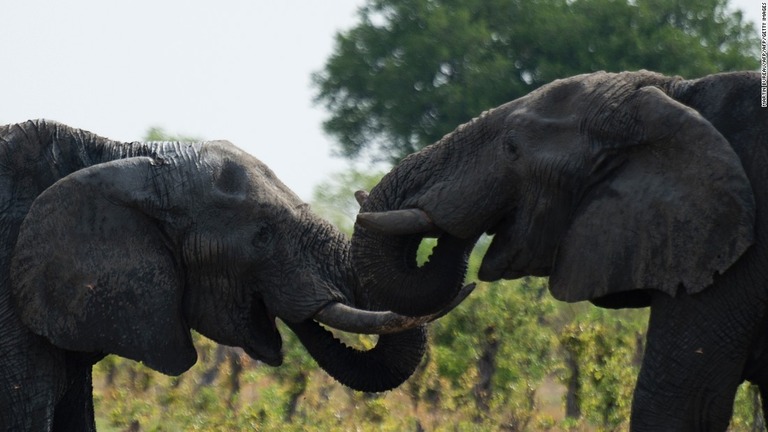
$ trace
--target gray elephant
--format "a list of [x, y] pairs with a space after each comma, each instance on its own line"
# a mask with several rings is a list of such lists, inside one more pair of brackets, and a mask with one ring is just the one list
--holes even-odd
[[[513, 279], [526, 275], [548, 276], [553, 297], [569, 302], [588, 300], [603, 308], [651, 307], [645, 355], [633, 399], [632, 430], [726, 430], [738, 385], [746, 379], [760, 385], [765, 413], [768, 379], [768, 109], [760, 108], [760, 77], [755, 73], [726, 73], [690, 80], [643, 71], [621, 73], [593, 73], [556, 81], [477, 117], [422, 151], [408, 157], [383, 178], [364, 203], [352, 240], [352, 259], [369, 301], [406, 315], [420, 315], [442, 307], [460, 286], [467, 252], [481, 233], [494, 234], [478, 275], [483, 280]], [[425, 235], [440, 235], [432, 261], [419, 269], [413, 258], [415, 247]]]
[[[274, 367], [282, 363], [280, 336], [275, 325], [276, 316], [287, 323], [321, 367], [340, 382], [357, 390], [375, 392], [393, 388], [408, 378], [423, 357], [425, 342], [424, 324], [435, 316], [413, 319], [386, 312], [369, 312], [354, 308], [363, 294], [349, 260], [349, 239], [314, 214], [264, 164], [226, 141], [199, 143], [119, 143], [53, 122], [33, 121], [0, 128], [0, 430], [94, 430], [91, 366], [109, 352], [133, 359], [166, 374], [181, 374], [197, 361], [189, 330], [196, 330], [222, 344], [242, 347], [250, 356]], [[317, 322], [348, 331], [382, 334], [376, 347], [366, 353], [345, 347]]]

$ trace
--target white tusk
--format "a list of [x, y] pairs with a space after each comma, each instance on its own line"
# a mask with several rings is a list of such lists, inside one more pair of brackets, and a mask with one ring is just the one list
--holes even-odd
[[341, 331], [363, 334], [387, 334], [405, 331], [433, 321], [445, 315], [461, 303], [475, 288], [477, 284], [471, 283], [462, 288], [452, 302], [439, 312], [421, 317], [409, 317], [388, 311], [380, 312], [367, 311], [358, 309], [336, 302], [328, 304], [313, 317], [319, 322]]
[[406, 209], [402, 210], [395, 210], [383, 212], [361, 213], [357, 214], [357, 223], [366, 228], [386, 234], [391, 235], [403, 235], [431, 233], [437, 231], [436, 227], [429, 217], [423, 210], [417, 209]]
[[417, 327], [430, 321], [430, 317], [408, 317], [391, 312], [376, 312], [360, 310], [340, 303], [331, 303], [318, 312], [314, 318], [319, 322], [342, 331], [363, 334], [386, 334], [399, 332]]
[[364, 190], [359, 190], [354, 193], [354, 195], [356, 200], [358, 204], [362, 207], [365, 202], [368, 198], [369, 194]]

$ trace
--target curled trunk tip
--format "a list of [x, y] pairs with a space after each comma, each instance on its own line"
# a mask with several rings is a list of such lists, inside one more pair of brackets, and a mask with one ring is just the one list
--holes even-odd
[[399, 314], [414, 317], [429, 315], [441, 311], [454, 300], [462, 288], [468, 260], [475, 239], [460, 239], [446, 233], [440, 236], [429, 260], [420, 267], [416, 261], [416, 252], [424, 235], [405, 235], [401, 236], [387, 235], [357, 225], [352, 240], [352, 260], [362, 288], [361, 303], [368, 308], [381, 308], [377, 310], [390, 310]]
[[286, 323], [296, 335], [321, 368], [339, 382], [355, 390], [365, 392], [384, 392], [399, 386], [411, 376], [421, 362], [426, 350], [427, 336], [425, 326], [421, 326], [399, 333], [381, 335], [374, 348], [367, 351], [361, 351], [345, 345], [315, 321], [310, 320], [302, 323]]

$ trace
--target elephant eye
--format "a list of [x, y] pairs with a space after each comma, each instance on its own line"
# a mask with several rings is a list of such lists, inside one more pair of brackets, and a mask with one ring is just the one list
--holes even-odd
[[514, 161], [519, 158], [517, 138], [516, 134], [511, 132], [504, 135], [503, 142], [504, 149], [509, 158]]
[[252, 243], [255, 247], [262, 248], [267, 248], [271, 246], [275, 235], [275, 231], [270, 225], [265, 223], [260, 223], [256, 228], [252, 239]]

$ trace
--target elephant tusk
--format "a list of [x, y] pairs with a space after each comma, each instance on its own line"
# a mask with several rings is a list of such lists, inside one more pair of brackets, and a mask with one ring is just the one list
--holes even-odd
[[430, 317], [407, 317], [391, 312], [376, 312], [360, 310], [340, 303], [331, 303], [318, 312], [313, 318], [317, 321], [338, 330], [354, 333], [365, 334], [385, 334], [394, 333], [414, 328], [429, 322]]
[[342, 331], [363, 334], [384, 334], [397, 333], [417, 327], [435, 320], [448, 313], [462, 302], [474, 289], [476, 284], [472, 283], [463, 287], [449, 305], [437, 313], [418, 317], [408, 317], [390, 311], [378, 312], [361, 310], [336, 302], [329, 304], [318, 312], [314, 317], [316, 321]]
[[402, 210], [395, 210], [383, 212], [367, 213], [358, 213], [356, 222], [365, 228], [389, 235], [403, 235], [433, 233], [439, 231], [430, 218], [423, 210], [417, 209], [406, 209]]
[[368, 198], [369, 195], [367, 191], [363, 190], [359, 190], [354, 193], [354, 195], [356, 200], [358, 204], [358, 205], [362, 207], [365, 202]]

